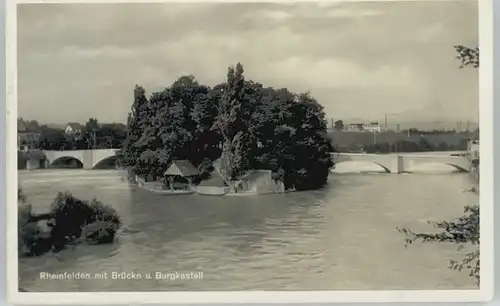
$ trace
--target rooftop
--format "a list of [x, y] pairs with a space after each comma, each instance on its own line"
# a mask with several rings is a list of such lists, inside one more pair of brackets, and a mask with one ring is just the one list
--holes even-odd
[[74, 122], [70, 122], [66, 125], [69, 126], [73, 129], [82, 129], [84, 126], [82, 124]]
[[188, 160], [174, 160], [169, 167], [165, 172], [164, 175], [171, 176], [176, 176], [188, 177], [195, 176], [199, 175], [197, 168], [193, 166], [191, 162]]

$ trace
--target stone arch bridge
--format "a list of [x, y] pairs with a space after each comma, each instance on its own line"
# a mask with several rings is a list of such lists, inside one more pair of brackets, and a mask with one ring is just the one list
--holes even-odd
[[400, 173], [411, 172], [411, 168], [417, 164], [430, 163], [435, 163], [446, 164], [454, 167], [460, 171], [466, 172], [470, 171], [471, 164], [465, 157], [448, 155], [416, 154], [376, 154], [354, 153], [342, 153], [338, 154], [334, 154], [334, 162], [337, 164], [348, 161], [365, 162], [371, 162], [380, 166], [388, 173]]
[[[398, 173], [411, 172], [412, 166], [421, 163], [438, 163], [450, 165], [461, 171], [469, 171], [471, 167], [471, 163], [464, 157], [460, 156], [443, 155], [421, 154], [376, 154], [354, 153], [341, 153], [339, 154], [334, 154], [334, 160], [336, 164], [349, 161], [358, 161], [371, 162], [380, 166], [388, 173]], [[45, 150], [43, 151], [46, 161], [46, 166], [50, 167], [56, 164], [60, 161], [65, 161], [76, 160], [76, 162], [81, 164], [83, 169], [92, 169], [97, 168], [104, 163], [116, 160], [116, 154], [119, 149], [96, 149], [92, 150], [80, 150], [58, 151], [51, 151]]]
[[99, 168], [99, 166], [105, 164], [103, 163], [111, 162], [116, 159], [116, 154], [119, 149], [94, 149], [92, 150], [78, 150], [56, 151], [52, 151], [44, 150], [42, 151], [45, 156], [46, 162], [46, 166], [50, 167], [56, 164], [61, 161], [69, 161], [73, 160], [81, 164], [83, 169], [90, 169]]

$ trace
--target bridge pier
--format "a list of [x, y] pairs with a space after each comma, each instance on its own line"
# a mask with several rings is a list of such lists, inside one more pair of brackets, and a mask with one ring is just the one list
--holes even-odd
[[403, 173], [405, 169], [404, 164], [404, 157], [399, 155], [397, 155], [391, 160], [391, 164], [390, 169], [389, 168], [391, 174], [398, 174]]
[[94, 164], [93, 162], [94, 156], [92, 155], [94, 155], [92, 150], [84, 150], [82, 156], [83, 154], [82, 159], [83, 169], [88, 170], [92, 169]]

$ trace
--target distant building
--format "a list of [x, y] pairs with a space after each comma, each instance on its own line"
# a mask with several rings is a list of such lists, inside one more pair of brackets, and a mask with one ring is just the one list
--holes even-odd
[[344, 131], [351, 132], [362, 132], [363, 130], [363, 123], [351, 123], [353, 124], [348, 124], [344, 126]]
[[82, 125], [78, 123], [68, 123], [65, 128], [65, 133], [68, 135], [79, 135], [82, 133], [83, 129], [83, 125]]
[[377, 122], [371, 122], [369, 123], [354, 123], [345, 125], [344, 130], [344, 131], [351, 132], [377, 132], [377, 133], [381, 132], [381, 125]]
[[381, 131], [381, 125], [377, 122], [371, 122], [367, 124], [364, 124], [363, 126], [363, 130], [371, 132], [375, 132], [380, 133]]
[[35, 143], [39, 140], [41, 133], [40, 129], [29, 125], [22, 119], [18, 119], [17, 125], [18, 133], [17, 146], [18, 144], [18, 150], [26, 150], [34, 147]]

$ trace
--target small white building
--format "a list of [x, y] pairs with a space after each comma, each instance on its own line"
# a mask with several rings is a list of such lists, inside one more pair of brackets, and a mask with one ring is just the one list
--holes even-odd
[[362, 123], [353, 123], [345, 125], [344, 130], [344, 131], [351, 132], [362, 132], [364, 124]]
[[365, 132], [380, 133], [381, 131], [381, 125], [377, 122], [371, 122], [369, 123], [357, 123], [347, 124], [344, 129], [345, 131], [350, 132]]
[[77, 123], [68, 123], [65, 129], [65, 133], [68, 135], [77, 135], [81, 134], [83, 130], [83, 126], [81, 124]]
[[377, 122], [371, 122], [367, 124], [363, 124], [363, 129], [364, 131], [380, 133], [381, 131], [381, 125]]
[[234, 190], [231, 190], [235, 193], [246, 194], [262, 194], [285, 193], [285, 188], [283, 182], [279, 181], [273, 179], [271, 170], [251, 170], [247, 173], [234, 182]]
[[225, 195], [229, 190], [228, 184], [227, 184], [222, 176], [217, 171], [213, 171], [209, 179], [203, 180], [196, 188], [197, 193], [203, 195]]

